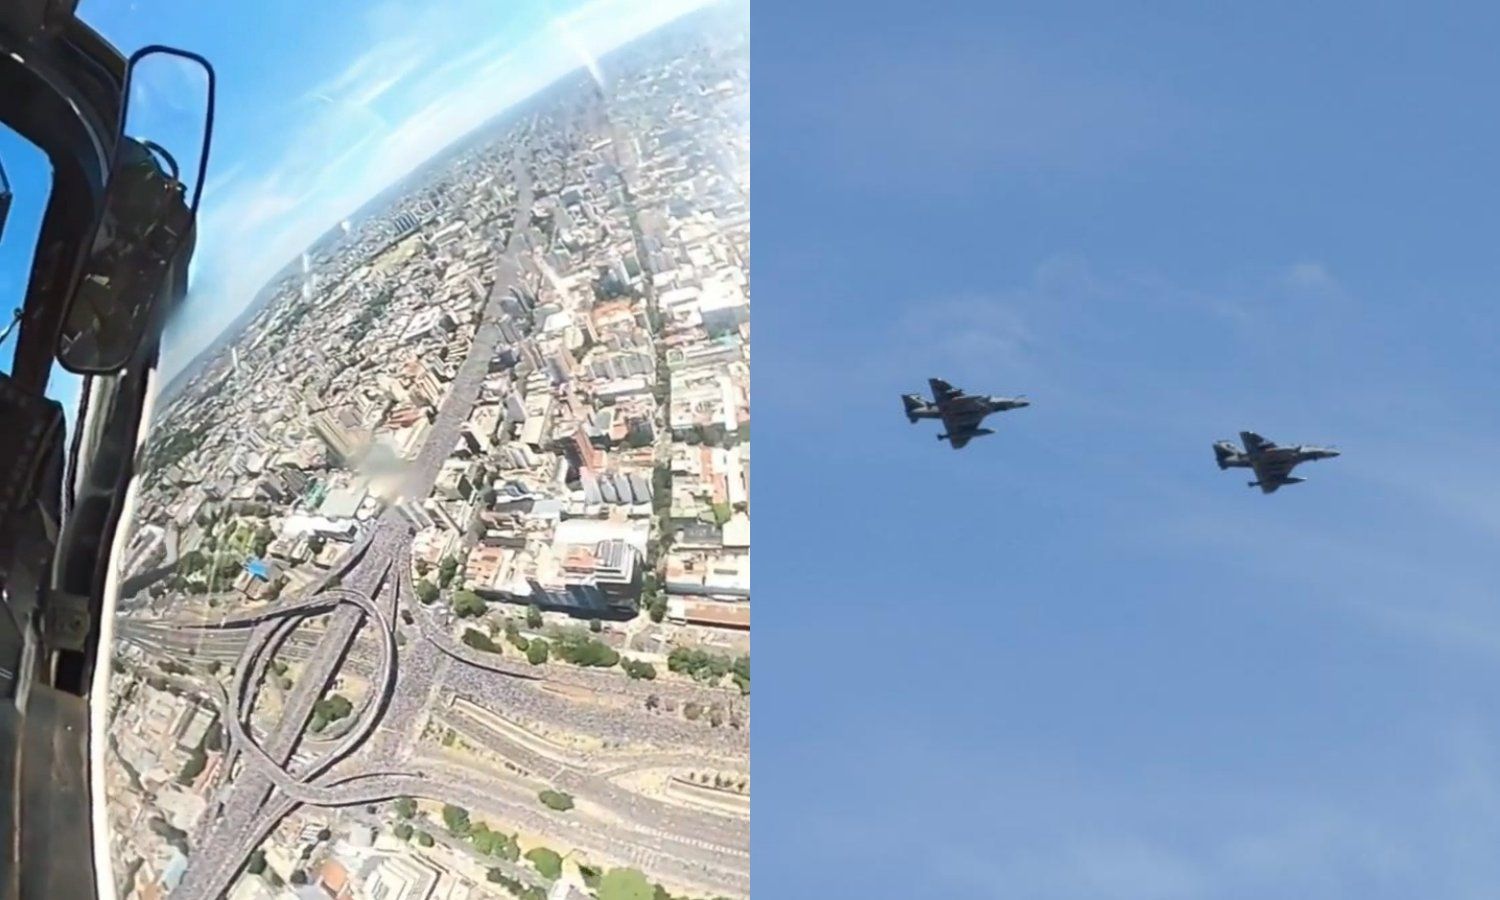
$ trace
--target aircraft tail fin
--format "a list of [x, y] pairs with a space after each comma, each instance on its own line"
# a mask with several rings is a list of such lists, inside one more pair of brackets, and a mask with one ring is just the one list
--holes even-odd
[[1213, 446], [1218, 467], [1222, 470], [1226, 470], [1229, 466], [1229, 462], [1238, 455], [1234, 447], [1225, 441], [1215, 442]]
[[919, 420], [916, 411], [922, 409], [926, 405], [918, 395], [912, 394], [904, 394], [902, 398], [906, 415], [910, 423], [915, 423]]

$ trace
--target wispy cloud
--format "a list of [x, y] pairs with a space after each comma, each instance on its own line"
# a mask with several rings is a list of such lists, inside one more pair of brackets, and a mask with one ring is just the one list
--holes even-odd
[[595, 0], [568, 15], [567, 40], [555, 27], [537, 27], [520, 37], [504, 29], [476, 43], [461, 22], [413, 20], [406, 4], [373, 7], [364, 26], [370, 30], [369, 51], [311, 84], [286, 110], [268, 112], [263, 134], [275, 134], [281, 152], [238, 163], [223, 174], [212, 174], [205, 193], [201, 235], [187, 307], [170, 327], [162, 364], [168, 378], [232, 321], [274, 273], [333, 224], [465, 134], [564, 75], [615, 48], [709, 2], [705, 0]]
[[1322, 263], [1306, 261], [1290, 266], [1281, 278], [1283, 284], [1292, 292], [1312, 298], [1342, 300], [1348, 298], [1344, 288]]
[[308, 90], [306, 96], [313, 98], [325, 98], [331, 102], [363, 105], [374, 101], [427, 64], [434, 45], [404, 32], [399, 35], [390, 35], [377, 42], [366, 52], [352, 59], [348, 64]]

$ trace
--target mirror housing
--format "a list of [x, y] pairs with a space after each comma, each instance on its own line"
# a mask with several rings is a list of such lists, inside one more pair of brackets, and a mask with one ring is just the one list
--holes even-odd
[[7, 218], [12, 199], [12, 195], [4, 168], [3, 160], [0, 160], [0, 240], [3, 240]]
[[[57, 358], [65, 369], [81, 375], [100, 375], [118, 373], [135, 359], [146, 339], [161, 329], [165, 316], [185, 295], [187, 267], [193, 251], [197, 211], [205, 176], [213, 123], [214, 75], [211, 65], [199, 55], [154, 44], [135, 53], [129, 58], [125, 82], [125, 101], [101, 211], [94, 223], [91, 242], [74, 285], [57, 343]], [[152, 140], [126, 136], [131, 82], [141, 61], [157, 55], [175, 56], [200, 66], [207, 75], [207, 100], [195, 188], [189, 197], [176, 157]]]

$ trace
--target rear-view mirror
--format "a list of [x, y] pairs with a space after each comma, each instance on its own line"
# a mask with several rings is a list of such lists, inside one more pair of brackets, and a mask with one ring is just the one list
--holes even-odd
[[153, 45], [132, 54], [126, 71], [124, 107], [103, 201], [79, 277], [75, 283], [58, 341], [58, 359], [67, 370], [82, 374], [108, 374], [121, 370], [134, 359], [144, 339], [185, 292], [186, 277], [211, 140], [214, 98], [214, 76], [212, 66], [198, 54]]

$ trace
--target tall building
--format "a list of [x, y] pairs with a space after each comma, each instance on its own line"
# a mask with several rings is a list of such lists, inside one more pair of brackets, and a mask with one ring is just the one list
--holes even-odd
[[361, 873], [363, 877], [363, 895], [384, 900], [429, 900], [432, 896], [442, 872], [431, 862], [421, 857], [391, 854], [372, 858]]
[[398, 512], [418, 530], [426, 529], [435, 527], [436, 523], [431, 515], [421, 503], [408, 498], [400, 501], [397, 505]]
[[445, 394], [445, 382], [437, 376], [432, 362], [411, 358], [400, 372], [412, 397], [419, 400], [429, 406], [437, 407]]
[[440, 470], [434, 486], [435, 493], [449, 499], [466, 499], [472, 495], [475, 489], [474, 483], [477, 473], [477, 466], [471, 461], [457, 458], [445, 461]]
[[567, 459], [574, 475], [585, 469], [599, 470], [603, 461], [603, 453], [593, 446], [589, 440], [583, 427], [578, 426], [562, 441], [560, 449]]
[[410, 212], [402, 212], [395, 216], [391, 222], [393, 237], [397, 239], [403, 238], [417, 231], [420, 226], [420, 220]]
[[605, 540], [591, 546], [577, 545], [567, 548], [561, 558], [562, 590], [553, 589], [550, 593], [555, 603], [588, 608], [629, 608], [638, 600], [641, 587], [641, 559], [636, 549], [623, 540]]
[[343, 423], [333, 410], [325, 410], [313, 415], [311, 422], [314, 432], [323, 440], [331, 455], [340, 463], [353, 457], [357, 444], [357, 436], [354, 431]]
[[546, 361], [546, 369], [553, 383], [562, 384], [570, 380], [573, 374], [574, 366], [572, 355], [567, 348], [559, 345], [547, 354]]

